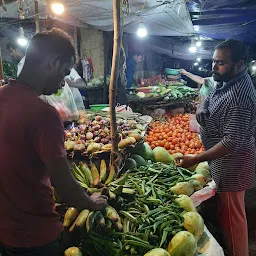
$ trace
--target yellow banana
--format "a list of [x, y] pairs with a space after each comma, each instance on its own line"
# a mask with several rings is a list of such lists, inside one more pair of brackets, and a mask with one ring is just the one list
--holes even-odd
[[103, 184], [105, 182], [107, 178], [107, 168], [106, 163], [104, 159], [102, 159], [100, 163], [100, 179]]
[[122, 232], [123, 232], [123, 226], [120, 220], [116, 222], [114, 222], [114, 225], [117, 231]]
[[109, 174], [108, 178], [105, 183], [107, 185], [113, 181], [115, 177], [115, 175], [116, 175], [114, 166], [111, 165], [110, 168]]
[[105, 209], [104, 211], [105, 215], [105, 217], [113, 222], [113, 223], [116, 222], [120, 221], [120, 217], [116, 210], [112, 207], [108, 205]]
[[85, 225], [86, 221], [87, 218], [90, 212], [88, 209], [86, 209], [81, 212], [79, 214], [74, 223], [69, 230], [69, 232], [71, 232], [75, 229], [73, 228], [81, 228]]
[[95, 164], [93, 163], [90, 164], [91, 170], [91, 171], [93, 179], [93, 183], [95, 186], [99, 184], [98, 183], [100, 182], [100, 177], [99, 172]]
[[66, 228], [70, 226], [76, 218], [78, 216], [79, 212], [76, 208], [70, 207], [66, 212], [64, 217], [64, 221], [63, 226]]

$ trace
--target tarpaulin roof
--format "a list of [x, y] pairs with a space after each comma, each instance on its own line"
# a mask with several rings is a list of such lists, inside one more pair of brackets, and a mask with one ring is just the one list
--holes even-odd
[[232, 38], [244, 41], [251, 42], [256, 42], [256, 0], [216, 0], [212, 1], [200, 0], [193, 0], [188, 3], [188, 8], [190, 12], [192, 17], [193, 25], [199, 26], [199, 30], [198, 33], [211, 38], [220, 39]]
[[[122, 15], [124, 27], [124, 32], [133, 33], [137, 31], [140, 21], [142, 21], [147, 28], [149, 35], [172, 36], [189, 36], [193, 35], [194, 31], [188, 10], [184, 0], [159, 1], [153, 0], [132, 0], [123, 2], [130, 3], [121, 7], [124, 12], [124, 15]], [[113, 30], [113, 23], [112, 0], [99, 0], [95, 1], [85, 0], [62, 0], [66, 8], [66, 12], [61, 20], [69, 24], [84, 27], [82, 26], [90, 25], [104, 31], [109, 31]], [[0, 15], [4, 18], [16, 18], [18, 17], [16, 0], [15, 2], [6, 5], [7, 11], [1, 10]], [[25, 18], [33, 17], [34, 13], [34, 1], [28, 0], [24, 1]], [[38, 0], [40, 16], [42, 18], [46, 17], [46, 2], [42, 0]]]

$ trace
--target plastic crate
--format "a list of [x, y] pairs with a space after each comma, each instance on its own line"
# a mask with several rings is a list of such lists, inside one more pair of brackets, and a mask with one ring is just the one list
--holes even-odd
[[99, 104], [95, 105], [90, 105], [90, 109], [93, 111], [98, 111], [103, 109], [107, 107], [109, 107], [109, 105], [107, 104]]
[[170, 75], [174, 76], [179, 75], [180, 70], [178, 69], [174, 69], [166, 68], [165, 71], [166, 75]]

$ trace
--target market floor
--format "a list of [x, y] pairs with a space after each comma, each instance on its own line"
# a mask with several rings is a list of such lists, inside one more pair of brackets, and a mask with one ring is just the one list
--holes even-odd
[[[254, 188], [246, 192], [245, 199], [246, 211], [247, 215], [248, 227], [249, 247], [249, 256], [256, 256], [256, 222], [255, 218], [256, 214], [256, 188]], [[218, 231], [213, 224], [212, 220], [209, 216], [209, 209], [210, 211], [214, 210], [212, 207], [211, 202], [210, 205], [207, 205], [208, 210], [202, 208], [202, 212], [206, 225], [210, 231], [216, 239], [220, 244], [223, 248], [223, 246], [221, 243], [220, 235]], [[226, 252], [224, 256], [230, 256], [226, 254]], [[225, 247], [224, 250], [225, 251]]]
[[255, 219], [256, 213], [256, 188], [250, 189], [252, 190], [247, 191], [245, 199], [247, 216], [248, 224], [249, 242], [249, 252], [250, 252], [249, 256], [256, 256], [256, 223]]

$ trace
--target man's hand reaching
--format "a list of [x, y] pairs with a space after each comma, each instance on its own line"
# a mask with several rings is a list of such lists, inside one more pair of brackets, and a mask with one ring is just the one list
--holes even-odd
[[90, 198], [92, 200], [92, 204], [91, 209], [94, 210], [104, 210], [107, 205], [107, 201], [108, 197], [104, 195], [101, 195], [97, 193], [95, 193], [91, 195]]
[[193, 155], [183, 155], [185, 156], [175, 158], [176, 166], [180, 167], [187, 168], [191, 167], [199, 163], [200, 162], [197, 158], [197, 156]]

